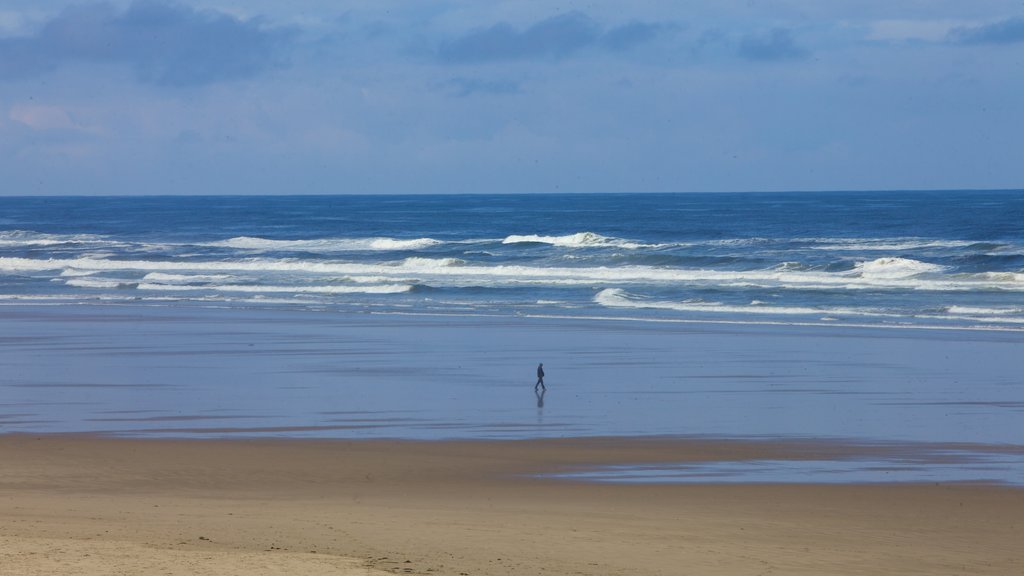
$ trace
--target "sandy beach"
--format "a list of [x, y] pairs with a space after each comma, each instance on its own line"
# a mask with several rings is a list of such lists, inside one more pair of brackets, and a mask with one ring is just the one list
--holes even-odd
[[360, 574], [395, 573], [453, 575], [552, 574], [1016, 574], [1024, 570], [1024, 490], [999, 486], [927, 484], [795, 485], [681, 485], [591, 484], [541, 478], [536, 475], [601, 464], [757, 458], [807, 458], [810, 452], [843, 448], [783, 443], [611, 438], [493, 442], [323, 441], [319, 440], [198, 441], [114, 439], [79, 436], [0, 436], [0, 561], [4, 574]]
[[[711, 325], [671, 325], [554, 319], [311, 314], [302, 311], [99, 307], [14, 307], [4, 312], [6, 342], [0, 353], [0, 575], [315, 575], [320, 574], [521, 575], [1014, 574], [1024, 573], [1024, 449], [1020, 445], [1019, 339], [1015, 333]], [[532, 372], [538, 357], [550, 368], [547, 396], [534, 394]]]

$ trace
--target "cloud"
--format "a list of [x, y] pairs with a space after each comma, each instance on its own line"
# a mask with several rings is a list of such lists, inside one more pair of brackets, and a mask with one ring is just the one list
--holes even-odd
[[950, 31], [947, 37], [952, 42], [969, 45], [988, 44], [1007, 44], [1024, 42], [1024, 17], [1014, 17], [989, 24], [976, 26], [964, 26], [955, 28]]
[[441, 60], [450, 63], [475, 63], [506, 60], [546, 59], [561, 59], [588, 47], [600, 46], [613, 51], [623, 51], [653, 39], [664, 26], [639, 22], [632, 23], [606, 30], [590, 17], [580, 11], [573, 11], [540, 21], [522, 30], [517, 30], [507, 23], [499, 23], [488, 28], [475, 31], [441, 45], [438, 54]]
[[108, 3], [70, 7], [49, 21], [32, 37], [0, 39], [0, 80], [43, 74], [68, 64], [79, 62], [122, 64], [129, 66], [143, 82], [172, 86], [200, 85], [251, 77], [282, 64], [284, 55], [294, 35], [290, 29], [268, 28], [258, 19], [243, 20], [217, 11], [196, 9], [163, 0], [137, 0], [121, 13]]
[[776, 61], [801, 59], [809, 56], [809, 51], [797, 45], [790, 30], [782, 28], [775, 28], [765, 35], [749, 35], [743, 38], [739, 47], [739, 55], [747, 60], [756, 61]]

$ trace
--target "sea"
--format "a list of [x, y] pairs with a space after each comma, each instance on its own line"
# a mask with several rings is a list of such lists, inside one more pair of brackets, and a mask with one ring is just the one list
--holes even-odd
[[639, 321], [688, 321], [1019, 330], [1024, 328], [1024, 191], [950, 192], [376, 196], [64, 197], [0, 198], [0, 305], [110, 303], [165, 306], [285, 307], [315, 310], [617, 318]]
[[[794, 460], [621, 467], [568, 473], [588, 481], [667, 482], [701, 481], [976, 482], [1024, 484], [1024, 191], [338, 196], [0, 197], [0, 434], [90, 434], [155, 438], [475, 439], [502, 440], [579, 437], [660, 437], [825, 444], [838, 448]], [[536, 366], [544, 362], [547, 390], [534, 390]]]

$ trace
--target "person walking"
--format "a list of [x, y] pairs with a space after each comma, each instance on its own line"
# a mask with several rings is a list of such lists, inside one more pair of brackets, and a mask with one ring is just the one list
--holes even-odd
[[537, 368], [537, 382], [535, 385], [535, 392], [539, 388], [545, 390], [547, 389], [544, 383], [544, 379], [545, 373], [543, 369], [543, 363], [540, 363]]

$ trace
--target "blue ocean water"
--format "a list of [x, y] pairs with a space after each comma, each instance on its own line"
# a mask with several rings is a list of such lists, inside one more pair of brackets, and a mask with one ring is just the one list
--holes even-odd
[[1024, 328], [1024, 192], [946, 192], [392, 196], [158, 197], [0, 197], [0, 304], [89, 303], [165, 306], [291, 307], [345, 311], [631, 318], [636, 320], [976, 328], [1014, 330]]

